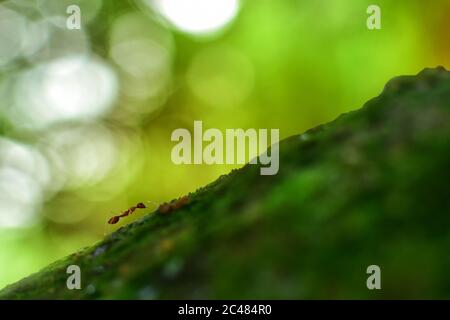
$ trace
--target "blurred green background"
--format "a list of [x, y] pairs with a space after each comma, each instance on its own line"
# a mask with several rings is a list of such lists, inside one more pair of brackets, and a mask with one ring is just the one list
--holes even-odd
[[[17, 0], [0, 2], [0, 288], [84, 246], [91, 245], [113, 229], [104, 227], [107, 218], [140, 201], [167, 201], [207, 184], [234, 167], [227, 165], [176, 166], [171, 161], [171, 132], [178, 127], [192, 128], [194, 120], [202, 120], [206, 128], [280, 128], [281, 139], [331, 120], [341, 113], [356, 109], [380, 92], [387, 80], [397, 75], [416, 73], [425, 67], [440, 65], [450, 68], [450, 1], [388, 0], [261, 0], [255, 1], [221, 0]], [[381, 6], [381, 30], [366, 29], [367, 8], [371, 3]], [[67, 7], [74, 4], [81, 8], [81, 30], [70, 30], [66, 28]], [[118, 224], [128, 223], [151, 210], [138, 213]]]

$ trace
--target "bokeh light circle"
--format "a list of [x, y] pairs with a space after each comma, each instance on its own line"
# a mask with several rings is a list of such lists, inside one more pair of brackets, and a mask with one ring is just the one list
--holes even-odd
[[57, 122], [72, 120], [90, 120], [104, 114], [112, 105], [115, 100], [118, 88], [118, 81], [113, 69], [99, 59], [86, 58], [80, 55], [57, 59], [48, 63], [38, 65], [22, 73], [19, 77], [15, 92], [15, 103], [20, 116], [15, 115], [10, 118], [19, 126], [36, 127], [44, 127]]
[[206, 34], [215, 32], [222, 28], [233, 20], [237, 13], [239, 8], [239, 4], [238, 0], [178, 0], [144, 0], [144, 2], [154, 8], [179, 30], [185, 32], [195, 34]]
[[48, 163], [45, 157], [36, 149], [30, 146], [23, 144], [4, 138], [0, 138], [0, 228], [14, 228], [30, 226], [37, 220], [37, 214], [45, 198], [45, 193], [49, 187], [51, 180]]
[[[56, 16], [41, 19], [33, 22], [29, 20], [27, 33], [23, 38], [26, 44], [24, 55], [29, 62], [35, 65], [39, 63], [47, 63], [54, 60], [69, 57], [88, 57], [91, 51], [91, 44], [88, 34], [85, 29], [75, 30], [70, 30], [65, 27], [66, 17]], [[27, 46], [32, 48], [39, 45], [38, 50], [30, 50]]]
[[0, 68], [5, 67], [15, 59], [20, 56], [22, 49], [22, 37], [26, 32], [26, 19], [21, 15], [15, 11], [8, 8], [0, 4]]
[[59, 179], [64, 189], [75, 189], [94, 184], [102, 180], [110, 171], [114, 167], [119, 151], [117, 147], [112, 134], [108, 128], [99, 124], [88, 124], [79, 126], [65, 127], [49, 132], [42, 140], [41, 147], [45, 152], [50, 160], [54, 173], [53, 175]]
[[139, 114], [151, 112], [159, 108], [167, 97], [172, 77], [172, 70], [174, 43], [172, 34], [158, 23], [141, 13], [133, 12], [119, 16], [114, 22], [110, 36], [110, 57], [118, 67], [121, 84], [122, 109], [126, 110], [128, 114]]

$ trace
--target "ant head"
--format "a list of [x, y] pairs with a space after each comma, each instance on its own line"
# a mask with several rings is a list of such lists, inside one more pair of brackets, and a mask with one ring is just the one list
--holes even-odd
[[145, 204], [143, 203], [139, 203], [135, 206], [138, 208], [146, 208]]

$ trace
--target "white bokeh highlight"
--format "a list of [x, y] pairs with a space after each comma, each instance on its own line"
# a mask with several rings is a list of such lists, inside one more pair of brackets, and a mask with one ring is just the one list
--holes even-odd
[[0, 228], [10, 228], [27, 227], [32, 225], [38, 220], [37, 216], [47, 191], [51, 183], [51, 179], [48, 162], [44, 156], [36, 149], [30, 146], [13, 141], [8, 139], [0, 138]]
[[65, 189], [75, 189], [100, 182], [110, 171], [114, 166], [119, 153], [113, 135], [108, 128], [99, 124], [90, 124], [60, 129], [50, 132], [43, 139], [41, 146], [51, 163], [55, 182]]
[[111, 108], [116, 98], [118, 87], [118, 81], [113, 69], [99, 59], [86, 58], [82, 56], [63, 57], [47, 63], [38, 65], [22, 73], [19, 77], [15, 92], [15, 103], [20, 116], [12, 115], [11, 119], [17, 121], [18, 126], [36, 127], [41, 128], [59, 122], [72, 120], [91, 120], [104, 114]]
[[18, 57], [22, 54], [22, 40], [21, 36], [26, 34], [26, 19], [21, 15], [15, 11], [8, 8], [4, 6], [0, 5], [0, 68], [3, 68], [7, 66]]
[[154, 8], [178, 29], [184, 32], [195, 34], [206, 34], [215, 32], [222, 28], [233, 20], [237, 13], [239, 8], [239, 4], [238, 0], [178, 0], [144, 0], [144, 2]]
[[174, 43], [172, 34], [153, 20], [141, 13], [133, 12], [121, 15], [114, 21], [110, 35], [110, 48], [109, 55], [117, 67], [121, 81], [121, 96], [123, 103], [120, 107], [127, 112], [127, 119], [133, 114], [137, 115], [154, 111], [161, 107], [167, 97], [172, 78], [172, 70]]

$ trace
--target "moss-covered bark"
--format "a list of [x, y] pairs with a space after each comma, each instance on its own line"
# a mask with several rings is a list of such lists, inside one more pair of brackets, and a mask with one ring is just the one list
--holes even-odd
[[[389, 82], [381, 95], [371, 100], [360, 110], [343, 115], [334, 121], [280, 142], [280, 170], [276, 176], [260, 176], [258, 166], [248, 165], [191, 194], [189, 204], [171, 213], [154, 212], [110, 235], [97, 245], [74, 254], [2, 290], [0, 298], [71, 298], [95, 299], [104, 298], [150, 299], [155, 298], [448, 298], [450, 294], [450, 170], [450, 72], [439, 68], [425, 70], [416, 76], [400, 77]], [[82, 272], [82, 290], [66, 289], [66, 267], [72, 264], [80, 265]], [[381, 266], [382, 290], [368, 290], [366, 286], [366, 267], [373, 264]]]

